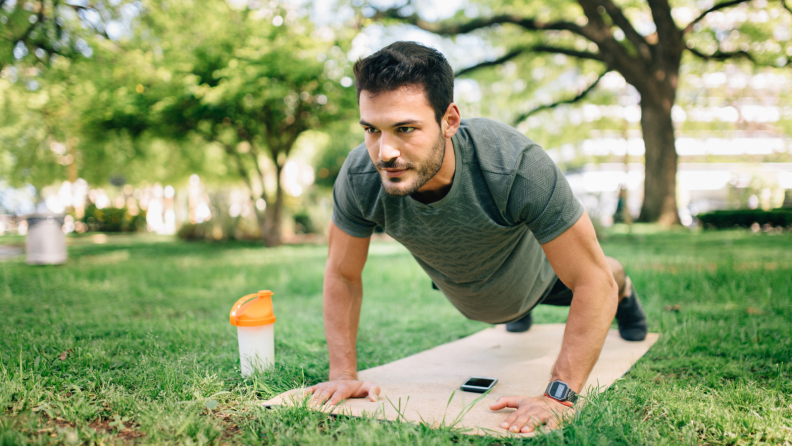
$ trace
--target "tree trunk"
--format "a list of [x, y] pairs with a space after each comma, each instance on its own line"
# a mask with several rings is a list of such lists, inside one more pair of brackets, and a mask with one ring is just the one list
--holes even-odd
[[643, 222], [656, 222], [664, 226], [679, 224], [679, 219], [676, 201], [676, 188], [677, 154], [675, 148], [674, 126], [671, 116], [671, 106], [674, 101], [673, 96], [655, 102], [642, 94], [641, 107], [641, 124], [645, 148], [645, 172], [644, 199], [638, 221]]
[[281, 174], [284, 167], [276, 163], [276, 176], [277, 180], [276, 193], [276, 197], [271, 206], [267, 206], [265, 213], [265, 219], [262, 228], [262, 235], [265, 246], [272, 247], [282, 245], [282, 219], [283, 197], [283, 190], [281, 182]]

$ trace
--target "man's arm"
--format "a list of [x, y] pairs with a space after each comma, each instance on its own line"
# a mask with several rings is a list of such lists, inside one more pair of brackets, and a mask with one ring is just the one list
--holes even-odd
[[[559, 279], [572, 290], [574, 295], [565, 329], [561, 350], [553, 369], [550, 381], [558, 379], [564, 381], [576, 392], [581, 392], [586, 381], [599, 356], [618, 304], [618, 288], [599, 244], [592, 223], [584, 212], [577, 222], [563, 233], [542, 247]], [[568, 410], [567, 406], [545, 397], [514, 396], [501, 398], [489, 408], [496, 411], [510, 406], [518, 409], [506, 418], [502, 426], [514, 432], [532, 432], [535, 425], [547, 423], [552, 427], [558, 423], [556, 415]]]
[[329, 381], [307, 388], [314, 396], [312, 401], [336, 404], [345, 398], [369, 396], [373, 401], [381, 390], [370, 382], [357, 382], [357, 366], [356, 341], [363, 295], [361, 274], [366, 261], [370, 239], [350, 236], [331, 222], [329, 228], [329, 246], [323, 286], [323, 314], [329, 357]]
[[599, 356], [616, 311], [618, 303], [618, 288], [598, 241], [589, 217], [584, 213], [578, 221], [560, 236], [542, 246], [554, 270], [561, 281], [573, 291], [573, 298], [564, 334], [561, 351], [552, 371], [551, 381], [558, 379], [567, 383], [576, 392], [581, 392], [586, 381]]
[[347, 234], [331, 222], [329, 229], [328, 259], [326, 264], [323, 289], [323, 311], [330, 366], [329, 379], [333, 380], [343, 376], [356, 379], [357, 375], [356, 350], [356, 341], [363, 295], [361, 274], [366, 262], [370, 238], [356, 238]]

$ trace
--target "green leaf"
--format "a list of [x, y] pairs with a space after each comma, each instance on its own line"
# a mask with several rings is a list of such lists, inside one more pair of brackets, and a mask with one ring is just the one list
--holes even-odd
[[214, 410], [218, 405], [219, 404], [217, 400], [211, 399], [209, 399], [204, 402], [204, 406], [211, 410]]

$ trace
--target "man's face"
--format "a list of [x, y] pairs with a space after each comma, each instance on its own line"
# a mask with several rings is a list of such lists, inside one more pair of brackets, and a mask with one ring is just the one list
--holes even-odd
[[370, 158], [380, 174], [385, 192], [395, 196], [405, 196], [416, 192], [430, 180], [441, 168], [445, 152], [446, 142], [444, 131], [435, 119], [434, 111], [428, 101], [422, 87], [403, 87], [397, 90], [380, 93], [372, 98], [365, 90], [361, 92], [359, 104], [361, 117], [360, 122], [365, 132], [365, 141]]

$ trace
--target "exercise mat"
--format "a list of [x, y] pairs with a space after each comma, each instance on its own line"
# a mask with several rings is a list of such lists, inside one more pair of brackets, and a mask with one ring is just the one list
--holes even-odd
[[[347, 399], [336, 407], [311, 405], [315, 409], [339, 415], [369, 416], [381, 419], [411, 422], [424, 422], [434, 427], [453, 425], [467, 434], [488, 435], [514, 435], [527, 436], [531, 434], [511, 434], [499, 426], [513, 409], [490, 410], [488, 406], [502, 396], [522, 395], [537, 396], [543, 393], [549, 381], [551, 369], [560, 351], [565, 324], [536, 324], [526, 333], [510, 333], [501, 325], [486, 329], [472, 335], [393, 362], [358, 372], [360, 381], [371, 381], [381, 387], [381, 394], [377, 403], [365, 398]], [[603, 391], [626, 372], [658, 339], [658, 334], [648, 334], [646, 340], [639, 342], [629, 342], [622, 339], [616, 330], [610, 330], [599, 358], [585, 386], [588, 392]], [[471, 407], [480, 394], [461, 391], [459, 387], [471, 376], [482, 376], [498, 378], [498, 382], [490, 393]], [[293, 389], [263, 403], [267, 406], [294, 404], [305, 404], [304, 389]]]

